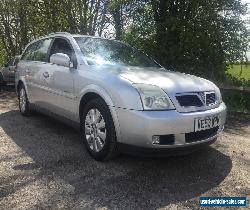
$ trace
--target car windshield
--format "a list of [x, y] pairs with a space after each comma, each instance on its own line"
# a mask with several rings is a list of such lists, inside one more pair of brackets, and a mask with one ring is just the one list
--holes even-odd
[[128, 66], [151, 67], [160, 67], [155, 61], [139, 51], [138, 50], [118, 41], [98, 38], [84, 37], [74, 37], [77, 42], [89, 65], [119, 65]]

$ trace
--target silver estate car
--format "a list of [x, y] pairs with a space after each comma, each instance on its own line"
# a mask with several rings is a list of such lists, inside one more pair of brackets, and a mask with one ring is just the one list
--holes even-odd
[[182, 73], [167, 70], [143, 53], [119, 41], [80, 35], [74, 35], [64, 32], [57, 32], [31, 42], [24, 51], [18, 64], [16, 75], [16, 89], [18, 94], [20, 113], [26, 116], [37, 110], [60, 119], [80, 124], [81, 138], [92, 157], [98, 160], [106, 160], [122, 152], [126, 152], [160, 156], [165, 155], [190, 152], [198, 149], [215, 141], [218, 135], [223, 129], [226, 118], [226, 107], [222, 100], [219, 88], [208, 80]]

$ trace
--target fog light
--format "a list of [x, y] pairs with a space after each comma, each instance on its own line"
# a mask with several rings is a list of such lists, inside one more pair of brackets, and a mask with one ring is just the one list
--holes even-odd
[[152, 144], [160, 144], [160, 136], [153, 136], [152, 139]]

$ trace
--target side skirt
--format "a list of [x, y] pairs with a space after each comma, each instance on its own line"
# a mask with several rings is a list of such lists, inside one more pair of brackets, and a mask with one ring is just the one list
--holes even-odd
[[80, 125], [79, 123], [62, 116], [56, 114], [44, 108], [42, 108], [37, 105], [30, 103], [30, 108], [31, 110], [40, 114], [46, 115], [47, 116], [58, 121], [62, 122], [62, 123], [67, 125], [79, 131], [80, 129]]

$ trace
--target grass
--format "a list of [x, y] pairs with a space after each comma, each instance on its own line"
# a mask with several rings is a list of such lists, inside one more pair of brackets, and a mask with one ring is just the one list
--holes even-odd
[[229, 74], [238, 79], [241, 79], [250, 80], [250, 65], [245, 66], [244, 64], [242, 67], [242, 74], [240, 75], [241, 70], [241, 66], [239, 65], [232, 65], [228, 70], [228, 74]]
[[[214, 81], [217, 85], [222, 87], [227, 86], [250, 87], [250, 64], [242, 66], [242, 75], [241, 72], [241, 66], [238, 64], [233, 64], [235, 65], [231, 65], [227, 72], [226, 79], [221, 81]], [[250, 95], [248, 92], [244, 92], [237, 90], [225, 90], [221, 89], [223, 100], [226, 104], [229, 111], [236, 112], [250, 113]]]
[[226, 78], [223, 80], [217, 80], [217, 82], [215, 78], [214, 82], [218, 85], [221, 86], [231, 86], [246, 87], [250, 87], [250, 64], [246, 65], [242, 65], [242, 74], [241, 71], [241, 66], [238, 64], [232, 64], [234, 65], [230, 65], [226, 73]]

